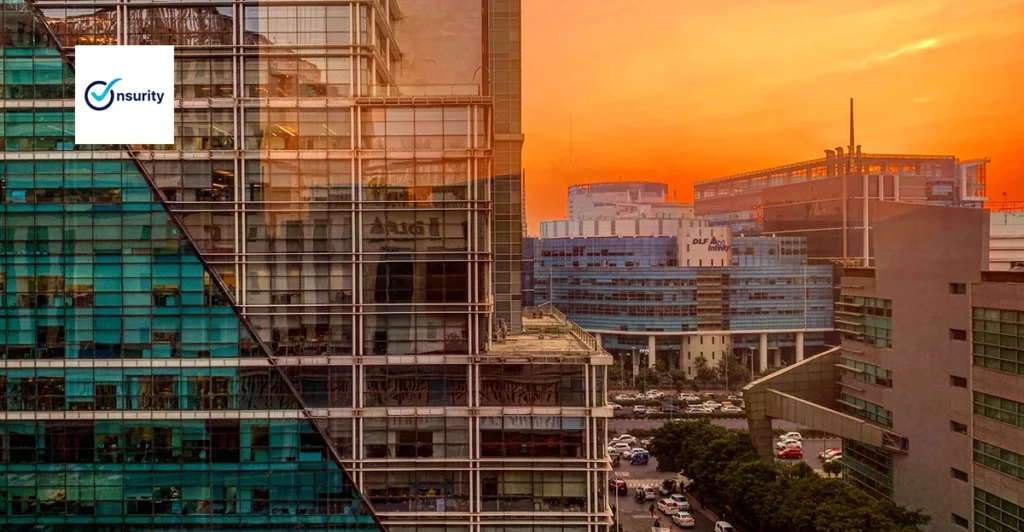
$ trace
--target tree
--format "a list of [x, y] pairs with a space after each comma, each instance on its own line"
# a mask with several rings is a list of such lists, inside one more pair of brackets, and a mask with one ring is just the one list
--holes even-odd
[[927, 525], [931, 522], [931, 517], [918, 510], [911, 510], [904, 506], [899, 506], [887, 500], [879, 500], [876, 504], [876, 512], [892, 522], [898, 531], [915, 531]]
[[885, 501], [877, 501], [863, 492], [840, 480], [820, 477], [807, 463], [800, 462], [792, 466], [760, 461], [747, 433], [729, 430], [702, 420], [667, 423], [652, 432], [654, 438], [649, 451], [659, 462], [658, 471], [680, 471], [693, 480], [703, 499], [719, 503], [729, 514], [729, 518], [760, 532], [859, 532], [865, 530], [884, 532], [918, 532], [930, 522], [930, 518], [917, 510], [913, 510]]
[[842, 470], [842, 464], [837, 460], [832, 460], [830, 461], [826, 461], [823, 465], [823, 471], [831, 477], [841, 474]]
[[687, 379], [686, 375], [683, 371], [679, 370], [675, 370], [668, 373], [672, 382], [673, 388], [675, 391], [680, 393], [684, 390], [687, 383]]
[[[748, 367], [740, 362], [736, 356], [730, 351], [726, 350], [723, 355], [716, 368], [716, 378], [722, 382], [727, 382], [729, 391], [737, 390], [751, 381], [751, 375]], [[725, 378], [728, 374], [728, 379]]]
[[654, 379], [655, 374], [653, 370], [647, 367], [643, 367], [639, 369], [637, 376], [637, 384], [640, 392], [647, 392], [649, 382]]
[[704, 389], [711, 383], [717, 380], [717, 372], [709, 367], [707, 359], [704, 356], [700, 355], [694, 360], [694, 370], [695, 376], [694, 380], [698, 387], [698, 389]]

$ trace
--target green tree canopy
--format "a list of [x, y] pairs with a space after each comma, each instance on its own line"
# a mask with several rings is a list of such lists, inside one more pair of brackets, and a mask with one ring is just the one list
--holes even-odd
[[889, 501], [878, 501], [841, 480], [822, 477], [804, 461], [791, 465], [760, 461], [747, 433], [726, 429], [702, 420], [672, 422], [654, 430], [650, 451], [658, 461], [660, 471], [681, 472], [694, 481], [694, 485], [708, 502], [713, 502], [729, 514], [730, 518], [761, 532], [919, 532], [931, 519], [919, 511], [896, 505]]

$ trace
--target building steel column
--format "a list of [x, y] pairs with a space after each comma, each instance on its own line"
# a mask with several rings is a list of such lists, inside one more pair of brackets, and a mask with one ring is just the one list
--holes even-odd
[[761, 333], [759, 336], [759, 358], [758, 371], [765, 371], [768, 367], [768, 355], [767, 350], [768, 344], [767, 342], [768, 338], [767, 333]]
[[648, 335], [648, 349], [647, 368], [654, 368], [656, 359], [656, 337], [653, 335]]
[[804, 361], [804, 333], [799, 331], [796, 335], [796, 339], [795, 343], [796, 349], [796, 362]]
[[598, 346], [603, 347], [603, 342], [602, 333], [594, 333], [593, 335], [595, 339]]
[[773, 352], [773, 367], [777, 368], [782, 366], [781, 352], [781, 348], [776, 348]]

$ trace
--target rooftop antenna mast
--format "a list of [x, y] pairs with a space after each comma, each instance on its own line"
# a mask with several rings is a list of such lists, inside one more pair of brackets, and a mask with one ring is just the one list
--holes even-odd
[[848, 159], [846, 163], [846, 171], [843, 172], [841, 185], [842, 191], [842, 236], [843, 256], [844, 260], [849, 258], [848, 242], [848, 231], [847, 178], [854, 168], [854, 152], [855, 148], [854, 127], [854, 100], [850, 98], [849, 122], [850, 134], [850, 143], [848, 153]]

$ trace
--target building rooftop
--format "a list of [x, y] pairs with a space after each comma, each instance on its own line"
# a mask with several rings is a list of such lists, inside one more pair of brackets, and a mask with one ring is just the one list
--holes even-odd
[[506, 363], [508, 358], [522, 357], [533, 362], [551, 362], [556, 358], [560, 362], [566, 362], [576, 358], [602, 357], [591, 361], [596, 364], [611, 364], [611, 357], [597, 342], [595, 338], [570, 320], [548, 303], [543, 305], [523, 309], [523, 330], [495, 334], [489, 351], [484, 356], [501, 356]]

